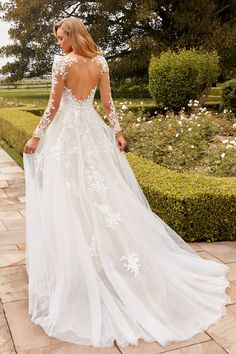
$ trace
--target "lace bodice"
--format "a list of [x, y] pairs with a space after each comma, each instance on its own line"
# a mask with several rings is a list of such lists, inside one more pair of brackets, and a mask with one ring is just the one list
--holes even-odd
[[48, 127], [54, 118], [59, 108], [63, 96], [68, 97], [77, 102], [92, 102], [97, 88], [99, 86], [103, 108], [106, 114], [114, 133], [116, 133], [122, 130], [119, 123], [111, 93], [109, 73], [109, 68], [106, 59], [101, 55], [97, 55], [92, 58], [86, 58], [77, 56], [67, 55], [65, 56], [55, 55], [52, 67], [52, 82], [50, 96], [47, 106], [41, 119], [33, 134], [33, 136], [40, 138], [46, 131]]

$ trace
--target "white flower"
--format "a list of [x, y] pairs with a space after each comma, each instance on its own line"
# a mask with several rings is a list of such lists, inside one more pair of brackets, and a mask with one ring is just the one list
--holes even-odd
[[193, 103], [193, 101], [191, 100], [189, 100], [188, 106], [191, 107]]
[[140, 104], [143, 105], [143, 101], [141, 101]]
[[127, 106], [126, 105], [122, 105], [121, 109], [124, 110], [128, 109], [127, 108]]
[[188, 131], [191, 131], [192, 129], [193, 128], [188, 128]]
[[178, 121], [178, 124], [181, 125], [182, 125], [182, 121]]
[[152, 120], [151, 120], [147, 122], [147, 124], [152, 123]]
[[195, 146], [193, 145], [191, 145], [191, 148], [195, 148]]
[[200, 126], [200, 124], [197, 124], [197, 126]]
[[236, 129], [236, 123], [235, 123], [232, 125], [233, 129]]
[[222, 153], [221, 156], [222, 160], [225, 156], [225, 153]]
[[134, 127], [135, 126], [136, 127], [140, 127], [140, 123], [135, 123]]
[[141, 116], [140, 118], [139, 116], [137, 119], [137, 122], [141, 122], [142, 120]]
[[230, 140], [226, 139], [221, 142], [224, 144], [230, 142], [228, 141]]
[[172, 146], [169, 145], [168, 148], [170, 150], [172, 150]]
[[224, 114], [228, 113], [228, 109], [224, 109], [223, 112]]
[[179, 133], [178, 133], [174, 136], [178, 137], [179, 135]]

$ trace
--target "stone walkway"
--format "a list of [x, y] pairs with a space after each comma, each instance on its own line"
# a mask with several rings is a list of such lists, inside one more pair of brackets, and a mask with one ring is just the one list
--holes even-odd
[[138, 346], [119, 347], [115, 345], [111, 348], [104, 348], [98, 349], [65, 343], [46, 335], [42, 329], [32, 323], [28, 314], [28, 280], [25, 268], [25, 198], [24, 171], [0, 148], [0, 296], [1, 300], [0, 335], [0, 353], [43, 354], [53, 353], [58, 354], [120, 354], [156, 354], [160, 353], [183, 354], [220, 354], [227, 353], [236, 354], [236, 242], [196, 243], [191, 246], [203, 257], [226, 263], [230, 266], [231, 270], [229, 277], [231, 284], [227, 291], [233, 303], [227, 306], [230, 313], [215, 325], [210, 326], [207, 331], [195, 336], [192, 340], [173, 344], [165, 348], [161, 347], [158, 343], [145, 343], [140, 340]]

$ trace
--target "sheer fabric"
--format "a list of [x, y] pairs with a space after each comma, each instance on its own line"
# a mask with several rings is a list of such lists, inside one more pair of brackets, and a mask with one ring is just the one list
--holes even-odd
[[[157, 341], [163, 346], [173, 341], [187, 340], [221, 318], [226, 312], [226, 304], [231, 302], [225, 291], [229, 284], [227, 277], [229, 266], [210, 260], [202, 259], [186, 242], [157, 215], [153, 213], [147, 200], [133, 173], [124, 152], [119, 151], [115, 134], [120, 128], [110, 94], [109, 75], [107, 64], [104, 58], [100, 56], [93, 60], [80, 58], [56, 57], [53, 66], [53, 84], [49, 104], [35, 132], [41, 138], [34, 154], [24, 154], [24, 162], [26, 182], [26, 220], [27, 260], [26, 265], [29, 278], [29, 313], [33, 322], [40, 325], [48, 335], [72, 343], [102, 347], [112, 346], [115, 339], [120, 346], [137, 345], [140, 338], [150, 342]], [[111, 122], [108, 126], [93, 107], [93, 100], [97, 85], [100, 86], [103, 104]]]
[[[120, 125], [116, 113], [114, 103], [112, 99], [110, 86], [109, 69], [106, 59], [102, 56], [98, 55], [91, 59], [71, 56], [61, 57], [63, 56], [56, 55], [52, 67], [52, 84], [49, 101], [47, 107], [39, 124], [35, 130], [33, 136], [37, 137], [41, 137], [45, 132], [53, 119], [59, 107], [63, 90], [65, 89], [70, 92], [75, 99], [82, 100], [84, 98], [79, 98], [77, 92], [86, 92], [84, 99], [86, 99], [96, 91], [98, 83], [100, 90], [101, 98], [104, 110], [110, 123], [113, 128], [114, 134], [121, 130]], [[97, 81], [96, 86], [92, 83]], [[86, 70], [84, 70], [84, 65], [86, 66]]]

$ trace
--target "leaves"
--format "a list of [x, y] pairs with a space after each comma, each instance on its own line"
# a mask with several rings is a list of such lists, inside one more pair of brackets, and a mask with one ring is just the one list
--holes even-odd
[[236, 10], [236, 6], [234, 2], [227, 0], [223, 6], [220, 0], [149, 0], [144, 2], [140, 0], [118, 0], [114, 2], [109, 0], [87, 1], [66, 0], [62, 1], [56, 0], [33, 0], [29, 2], [25, 0], [9, 0], [1, 6], [3, 17], [6, 21], [11, 21], [12, 25], [10, 32], [11, 39], [13, 43], [1, 48], [0, 54], [7, 57], [13, 57], [19, 68], [9, 63], [2, 68], [2, 73], [9, 74], [11, 81], [19, 80], [25, 76], [40, 76], [50, 72], [52, 55], [57, 50], [52, 31], [53, 24], [61, 18], [72, 16], [79, 17], [88, 27], [93, 38], [100, 48], [111, 61], [110, 65], [113, 78], [140, 77], [147, 79], [148, 65], [151, 54], [159, 54], [166, 49], [189, 48], [196, 48], [215, 49], [221, 54], [221, 66], [225, 75], [233, 71], [236, 48], [234, 39], [235, 25], [234, 21]]

